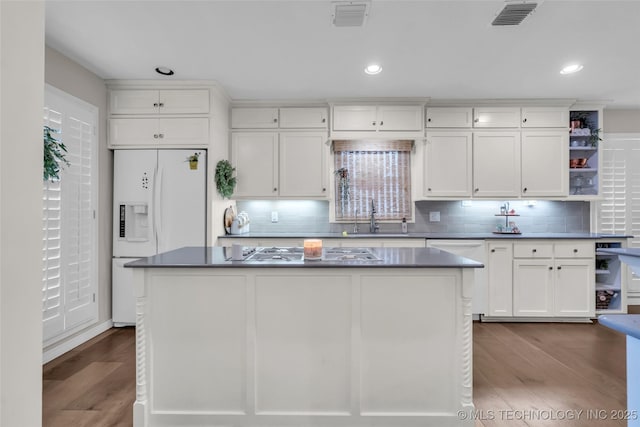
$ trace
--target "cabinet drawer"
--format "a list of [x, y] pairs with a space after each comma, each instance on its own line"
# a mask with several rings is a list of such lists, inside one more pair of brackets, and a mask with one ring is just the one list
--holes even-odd
[[553, 243], [533, 242], [530, 243], [518, 243], [514, 244], [514, 258], [553, 258]]
[[555, 246], [555, 257], [560, 258], [591, 258], [595, 256], [594, 242], [589, 241], [587, 242], [578, 242], [556, 243]]

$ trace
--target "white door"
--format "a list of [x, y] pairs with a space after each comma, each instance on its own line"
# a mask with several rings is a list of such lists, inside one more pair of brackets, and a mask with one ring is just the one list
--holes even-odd
[[555, 269], [556, 279], [554, 293], [554, 315], [558, 316], [579, 317], [592, 317], [595, 313], [595, 278], [594, 263], [593, 259], [556, 259], [555, 264]]
[[487, 246], [487, 262], [488, 298], [488, 316], [509, 317], [513, 315], [513, 269], [512, 265], [513, 255], [513, 245], [510, 243], [496, 242], [489, 242]]
[[569, 151], [569, 137], [567, 131], [523, 131], [521, 138], [522, 196], [568, 196], [569, 171], [568, 167]]
[[481, 197], [516, 197], [520, 195], [520, 132], [475, 132], [473, 146], [473, 178], [474, 196]]
[[553, 261], [549, 259], [514, 259], [513, 284], [513, 315], [525, 317], [541, 317], [553, 315], [554, 285], [554, 280], [555, 274], [553, 266]]
[[377, 128], [377, 111], [376, 106], [335, 106], [333, 109], [333, 122], [332, 126], [334, 131], [375, 131]]
[[378, 130], [381, 131], [419, 131], [423, 129], [423, 110], [422, 106], [378, 106], [377, 116]]
[[205, 147], [209, 144], [209, 118], [162, 118], [158, 120], [158, 144], [168, 146]]
[[302, 197], [326, 197], [328, 192], [325, 177], [325, 148], [326, 134], [322, 132], [298, 132], [296, 133], [281, 133], [279, 145], [279, 196]]
[[154, 227], [153, 195], [157, 169], [157, 150], [114, 150], [114, 201], [113, 224], [114, 235], [113, 248], [113, 257], [144, 257], [156, 254], [156, 231]]
[[[156, 185], [155, 204], [156, 219], [158, 238], [158, 253], [164, 252], [186, 246], [206, 246], [206, 150], [158, 150], [158, 168]], [[188, 157], [198, 153], [198, 161], [195, 169], [191, 169]]]
[[158, 118], [131, 119], [129, 118], [118, 119], [109, 119], [109, 146], [116, 149], [120, 147], [145, 145], [155, 149], [159, 141], [158, 127]]
[[278, 195], [278, 133], [237, 132], [232, 135], [232, 162], [236, 170], [237, 183], [234, 197], [274, 197]]
[[159, 97], [159, 114], [205, 114], [209, 112], [209, 93], [208, 89], [194, 89], [190, 90], [181, 89], [177, 90], [161, 90]]
[[472, 132], [428, 132], [425, 144], [423, 195], [427, 197], [469, 197], [472, 193]]

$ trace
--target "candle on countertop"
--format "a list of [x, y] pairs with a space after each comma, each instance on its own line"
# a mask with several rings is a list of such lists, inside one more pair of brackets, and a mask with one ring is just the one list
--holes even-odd
[[318, 260], [322, 258], [322, 240], [318, 239], [304, 239], [304, 256], [305, 260]]

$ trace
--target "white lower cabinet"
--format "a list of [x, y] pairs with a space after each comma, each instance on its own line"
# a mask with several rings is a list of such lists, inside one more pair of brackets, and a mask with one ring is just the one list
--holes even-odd
[[512, 266], [513, 254], [513, 243], [500, 241], [490, 241], [487, 245], [487, 257], [488, 297], [488, 316], [505, 317], [509, 317], [513, 316], [513, 270]]
[[488, 242], [489, 311], [486, 317], [515, 318], [589, 318], [595, 316], [595, 272], [594, 268], [595, 256], [593, 240], [567, 241], [533, 241], [508, 243], [495, 241]]

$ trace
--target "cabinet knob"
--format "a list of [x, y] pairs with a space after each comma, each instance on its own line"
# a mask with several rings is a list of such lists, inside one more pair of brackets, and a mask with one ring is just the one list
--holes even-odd
[[428, 188], [429, 193], [431, 191], [433, 190], [430, 188]]
[[326, 123], [326, 118], [322, 118], [322, 122], [321, 120], [322, 123]]
[[159, 107], [159, 104], [158, 103], [154, 103], [153, 106], [155, 107]]
[[273, 190], [274, 192], [277, 191], [277, 189], [275, 186]]
[[549, 266], [549, 270], [552, 270], [554, 268], [551, 266]]
[[431, 123], [429, 122], [431, 122], [431, 118], [427, 118], [427, 122]]
[[276, 119], [275, 117], [273, 120], [274, 123], [277, 123], [278, 121], [277, 117]]
[[155, 139], [159, 138], [158, 134], [154, 134], [153, 136]]
[[164, 138], [164, 134], [159, 134], [159, 138]]
[[474, 121], [476, 123], [480, 122], [479, 121], [479, 118], [475, 118]]
[[381, 127], [383, 125], [383, 121], [381, 121], [380, 123]]
[[495, 253], [496, 250], [495, 249], [491, 249], [491, 252], [494, 253]]
[[537, 249], [532, 249], [532, 252], [535, 253], [537, 252]]
[[523, 193], [526, 193], [527, 191], [527, 187], [523, 188]]
[[159, 107], [164, 107], [164, 103], [160, 102], [162, 103], [159, 103]]
[[474, 192], [478, 192], [479, 190], [479, 188], [475, 188], [474, 191]]
[[326, 188], [322, 188], [322, 192], [326, 192]]
[[560, 270], [563, 268], [560, 266], [558, 266], [557, 269]]
[[578, 252], [578, 249], [573, 249], [573, 252], [576, 253]]
[[526, 123], [527, 121], [527, 120], [525, 117], [523, 120], [523, 123]]
[[375, 120], [374, 122], [373, 120], [372, 125], [375, 126], [376, 124]]

